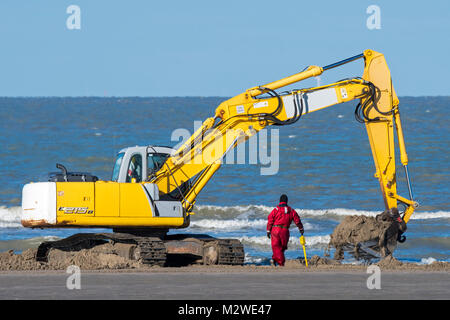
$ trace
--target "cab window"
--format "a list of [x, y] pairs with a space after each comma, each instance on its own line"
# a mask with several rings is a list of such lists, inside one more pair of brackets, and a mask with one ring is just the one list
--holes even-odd
[[150, 153], [149, 152], [147, 159], [148, 174], [150, 175], [155, 172], [159, 170], [162, 167], [169, 155], [168, 154]]
[[141, 182], [142, 180], [142, 157], [140, 154], [136, 154], [131, 157], [128, 169], [127, 171], [126, 182], [132, 182], [133, 177], [137, 182]]
[[112, 178], [112, 182], [113, 181], [117, 182], [118, 180], [121, 166], [124, 155], [124, 153], [119, 153], [117, 156], [113, 170]]

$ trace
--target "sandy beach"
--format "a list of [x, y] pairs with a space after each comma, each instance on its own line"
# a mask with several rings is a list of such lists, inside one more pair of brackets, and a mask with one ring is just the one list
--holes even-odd
[[[51, 249], [46, 262], [36, 261], [36, 248], [29, 249], [17, 254], [12, 250], [0, 253], [0, 299], [192, 299], [199, 300], [222, 299], [291, 299], [424, 299], [448, 299], [450, 295], [450, 263], [437, 261], [426, 264], [408, 263], [400, 261], [390, 255], [372, 264], [351, 264], [316, 255], [308, 257], [308, 268], [303, 259], [288, 259], [284, 267], [250, 264], [238, 266], [191, 264], [184, 266], [167, 262], [166, 267], [150, 266], [129, 258], [129, 251], [131, 244], [108, 243], [73, 252]], [[367, 269], [374, 267], [379, 276], [379, 289], [367, 284], [375, 273]], [[74, 283], [73, 265], [79, 270], [77, 277], [80, 289], [69, 289], [68, 283]]]
[[[368, 273], [366, 265], [339, 264], [334, 261], [312, 256], [308, 268], [299, 260], [288, 260], [285, 267], [259, 266], [255, 265], [233, 266], [216, 266], [194, 265], [183, 267], [151, 267], [135, 264], [131, 269], [122, 264], [111, 265], [98, 269], [80, 269], [80, 289], [68, 290], [67, 282], [73, 273], [66, 273], [66, 269], [61, 267], [56, 270], [45, 269], [37, 270], [12, 270], [3, 264], [0, 273], [0, 299], [186, 299], [201, 300], [220, 299], [233, 300], [266, 299], [270, 300], [289, 299], [422, 299], [448, 299], [450, 295], [450, 267], [448, 263], [436, 262], [426, 265], [402, 263], [394, 258], [386, 259], [377, 264], [380, 271], [380, 289], [368, 289], [367, 282], [372, 273]], [[9, 255], [17, 260], [20, 255]]]

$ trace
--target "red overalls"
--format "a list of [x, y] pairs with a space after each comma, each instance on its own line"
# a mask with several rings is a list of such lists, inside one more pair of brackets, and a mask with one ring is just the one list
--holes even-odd
[[298, 228], [303, 230], [303, 226], [301, 222], [300, 218], [296, 211], [290, 207], [284, 202], [280, 202], [280, 204], [268, 215], [267, 231], [271, 232], [271, 242], [273, 253], [272, 259], [281, 266], [284, 266], [285, 260], [284, 252], [287, 248], [289, 239], [289, 228], [292, 221], [296, 224]]

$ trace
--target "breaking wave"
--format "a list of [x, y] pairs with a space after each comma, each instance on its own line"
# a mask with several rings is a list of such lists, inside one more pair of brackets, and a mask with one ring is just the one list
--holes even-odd
[[38, 236], [40, 237], [36, 237], [25, 239], [17, 239], [0, 241], [0, 252], [10, 250], [17, 251], [21, 251], [32, 248], [37, 248], [42, 242], [47, 241], [54, 241], [60, 239], [59, 237], [55, 236]]
[[[260, 228], [265, 225], [267, 216], [274, 208], [262, 205], [231, 206], [199, 205], [195, 209], [196, 214], [191, 222], [191, 226], [195, 228], [212, 229], [222, 229], [233, 230], [251, 228]], [[354, 215], [376, 216], [381, 211], [368, 211], [342, 208], [328, 209], [303, 209], [295, 208], [301, 217], [314, 218], [330, 218], [338, 219], [345, 216]], [[20, 206], [10, 207], [0, 206], [0, 228], [21, 228], [21, 221], [22, 210]], [[429, 219], [450, 219], [450, 212], [446, 211], [424, 212], [414, 212], [411, 218], [412, 220]], [[305, 223], [305, 229], [314, 229], [313, 225]]]
[[[271, 240], [264, 236], [244, 236], [236, 238], [241, 241], [245, 245], [253, 246], [258, 247], [267, 247], [269, 250], [271, 247]], [[330, 235], [322, 235], [320, 236], [305, 236], [306, 247], [323, 247], [327, 246], [330, 240]], [[295, 236], [291, 236], [289, 240], [289, 247], [295, 246], [299, 246], [299, 237]]]
[[[191, 220], [190, 227], [193, 228], [215, 230], [224, 230], [229, 231], [233, 230], [254, 229], [265, 229], [267, 223], [267, 219], [257, 219], [253, 220], [249, 219], [234, 219], [232, 220], [210, 219]], [[316, 228], [312, 224], [307, 222], [303, 222], [304, 230], [312, 230]], [[295, 226], [293, 224], [293, 229]]]
[[268, 257], [256, 257], [249, 255], [251, 254], [245, 253], [244, 262], [244, 263], [253, 264], [262, 264], [264, 263], [268, 264], [270, 260]]
[[[246, 217], [251, 218], [262, 217], [262, 216], [266, 217], [274, 208], [262, 205], [232, 206], [198, 205], [200, 206], [196, 206], [198, 216], [229, 217], [236, 217], [240, 218]], [[342, 208], [326, 209], [305, 209], [295, 208], [301, 217], [308, 217], [312, 218], [327, 217], [333, 218], [354, 215], [376, 216], [382, 212], [380, 211], [371, 211], [351, 209]], [[417, 211], [411, 217], [412, 220], [445, 218], [450, 218], [450, 212], [446, 211], [424, 212]]]
[[429, 265], [437, 261], [436, 259], [432, 257], [427, 257], [429, 258], [422, 258], [420, 262], [417, 264], [422, 264]]
[[243, 229], [252, 228], [256, 229], [264, 227], [267, 223], [267, 221], [262, 219], [251, 220], [247, 219], [224, 220], [216, 219], [200, 219], [202, 220], [192, 221], [191, 220], [190, 227], [195, 228], [203, 229], [234, 230], [239, 230]]
[[21, 222], [20, 223], [22, 213], [22, 209], [20, 206], [12, 207], [9, 208], [4, 206], [0, 206], [0, 228], [15, 228], [22, 227]]

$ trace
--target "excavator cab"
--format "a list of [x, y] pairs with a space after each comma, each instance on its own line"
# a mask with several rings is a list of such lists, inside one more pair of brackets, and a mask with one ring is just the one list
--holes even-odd
[[111, 181], [116, 182], [125, 182], [127, 183], [148, 181], [164, 164], [167, 159], [172, 155], [175, 150], [169, 147], [159, 146], [137, 146], [121, 149], [117, 155], [112, 175]]

